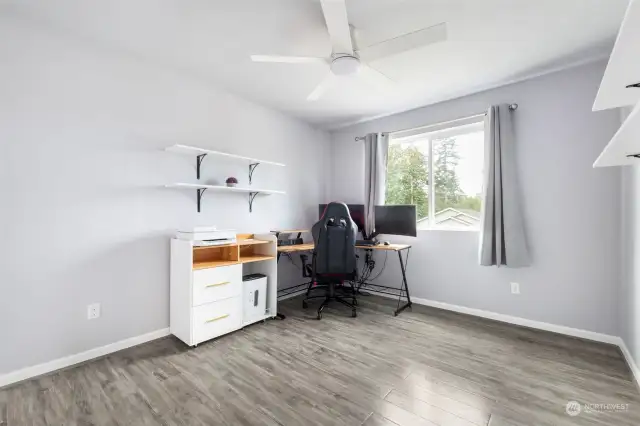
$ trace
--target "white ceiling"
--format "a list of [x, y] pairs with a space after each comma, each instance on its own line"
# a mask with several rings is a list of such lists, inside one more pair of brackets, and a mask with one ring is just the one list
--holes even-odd
[[20, 16], [134, 55], [158, 66], [166, 66], [222, 86], [244, 97], [286, 112], [320, 127], [333, 128], [372, 117], [405, 110], [467, 94], [597, 57], [605, 57], [610, 51], [629, 0], [346, 0], [349, 20], [356, 29], [360, 47], [443, 22], [448, 25], [448, 40], [374, 62], [373, 66], [397, 82], [390, 90], [379, 91], [357, 77], [345, 77], [319, 101], [309, 102], [306, 97], [326, 74], [328, 67], [321, 64], [295, 64], [251, 63], [250, 54], [271, 54], [313, 56], [330, 56], [331, 49], [319, 0], [0, 0], [0, 13], [16, 13]]

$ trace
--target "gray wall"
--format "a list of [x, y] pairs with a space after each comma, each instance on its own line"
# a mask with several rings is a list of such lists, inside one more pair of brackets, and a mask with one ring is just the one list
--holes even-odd
[[[636, 166], [621, 167], [622, 177], [622, 209], [621, 213], [622, 245], [622, 282], [620, 296], [620, 334], [625, 343], [635, 360], [636, 365], [640, 365], [640, 167]], [[621, 119], [625, 118], [631, 110], [623, 110]]]
[[[0, 39], [11, 42], [0, 43], [0, 254], [0, 374], [167, 327], [169, 323], [169, 237], [177, 227], [206, 224], [248, 232], [309, 225], [317, 214], [317, 204], [324, 200], [323, 169], [330, 148], [328, 134], [219, 90], [210, 81], [191, 78], [156, 64], [53, 30], [32, 26], [28, 23], [0, 16]], [[288, 195], [258, 198], [250, 215], [245, 196], [205, 194], [203, 213], [196, 214], [195, 191], [170, 190], [160, 187], [169, 182], [195, 181], [195, 158], [164, 153], [161, 148], [176, 143], [196, 145], [284, 162], [287, 168], [258, 167], [255, 185], [287, 190]], [[247, 166], [221, 162], [206, 158], [204, 181], [233, 174], [247, 184]], [[86, 305], [93, 302], [102, 302], [102, 318], [91, 321], [86, 320]]]
[[[620, 205], [620, 172], [618, 168], [592, 169], [592, 163], [619, 126], [618, 111], [591, 112], [591, 107], [604, 70], [605, 63], [594, 63], [458, 99], [361, 124], [333, 133], [331, 197], [349, 202], [363, 202], [363, 145], [353, 138], [370, 132], [391, 131], [427, 125], [479, 113], [491, 104], [516, 102], [520, 107], [514, 115], [517, 144], [517, 157], [528, 238], [534, 266], [520, 269], [480, 267], [477, 260], [478, 233], [467, 231], [420, 231], [417, 238], [388, 237], [392, 240], [412, 242], [413, 247], [409, 261], [408, 278], [414, 296], [442, 302], [602, 333], [618, 335], [617, 313], [620, 272], [620, 235], [619, 231]], [[397, 258], [388, 260], [386, 271], [379, 281], [394, 285], [398, 283]], [[512, 280], [521, 284], [521, 295], [511, 295], [509, 284]]]

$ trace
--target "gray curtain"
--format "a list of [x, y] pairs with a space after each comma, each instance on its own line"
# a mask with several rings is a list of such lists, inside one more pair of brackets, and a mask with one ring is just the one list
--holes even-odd
[[389, 138], [388, 134], [376, 133], [372, 133], [365, 136], [365, 198], [365, 231], [368, 236], [373, 234], [375, 223], [375, 206], [385, 204], [386, 180], [386, 172], [388, 152]]
[[503, 265], [510, 267], [521, 267], [529, 265], [529, 255], [524, 230], [524, 226], [519, 199], [520, 195], [518, 184], [512, 121], [512, 112], [507, 104], [490, 107], [485, 118], [485, 157], [483, 199], [479, 260], [482, 266]]

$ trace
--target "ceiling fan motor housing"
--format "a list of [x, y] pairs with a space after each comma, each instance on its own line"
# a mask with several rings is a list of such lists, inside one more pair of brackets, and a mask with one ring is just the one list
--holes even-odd
[[342, 76], [356, 74], [360, 69], [360, 59], [353, 55], [339, 55], [332, 59], [331, 65], [331, 69], [332, 73], [338, 76]]

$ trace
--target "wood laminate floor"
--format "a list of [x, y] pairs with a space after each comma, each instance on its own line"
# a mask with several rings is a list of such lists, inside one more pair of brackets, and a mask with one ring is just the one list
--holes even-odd
[[[419, 306], [393, 317], [391, 300], [372, 296], [362, 297], [358, 318], [350, 318], [348, 309], [338, 305], [326, 310], [322, 321], [315, 320], [315, 309], [303, 310], [299, 298], [282, 302], [279, 307], [288, 319], [267, 321], [190, 349], [173, 337], [163, 338], [80, 366], [0, 390], [0, 426], [45, 425], [363, 425], [367, 426], [422, 425], [470, 426], [575, 425], [640, 425], [640, 396], [619, 350], [615, 347]], [[566, 403], [574, 400], [583, 404], [619, 404], [622, 411], [584, 412], [572, 417], [566, 413]]]

